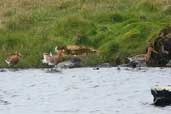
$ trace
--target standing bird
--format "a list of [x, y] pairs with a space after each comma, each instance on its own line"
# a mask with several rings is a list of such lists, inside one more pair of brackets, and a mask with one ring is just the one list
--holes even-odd
[[21, 55], [18, 51], [16, 53], [8, 57], [5, 61], [8, 65], [15, 65], [19, 62]]
[[155, 50], [154, 49], [152, 45], [153, 44], [150, 44], [147, 49], [147, 52], [144, 54], [137, 55], [132, 57], [127, 57], [126, 60], [128, 64], [126, 65], [133, 67], [131, 68], [136, 68], [138, 66], [146, 66], [149, 61], [150, 61], [152, 53], [154, 53], [158, 54], [159, 53]]
[[54, 63], [55, 65], [62, 61], [62, 59], [64, 55], [64, 49], [60, 49], [59, 51], [58, 49], [58, 53], [57, 51], [56, 55], [53, 56], [54, 60]]
[[52, 65], [48, 63], [54, 62], [53, 61], [53, 57], [51, 56], [53, 56], [51, 52], [49, 53], [51, 54], [45, 53], [43, 53], [43, 58], [42, 63]]
[[156, 53], [157, 55], [158, 53], [158, 52], [154, 50], [155, 49], [151, 46], [149, 46], [147, 50], [147, 52], [144, 56], [145, 63], [146, 62], [148, 62], [150, 60], [152, 52]]
[[53, 66], [58, 64], [62, 59], [64, 55], [64, 49], [59, 49], [57, 52], [56, 48], [55, 50], [57, 53], [54, 55], [53, 56], [50, 52], [50, 54], [46, 53], [43, 54], [43, 58], [42, 63], [47, 64], [50, 66]]

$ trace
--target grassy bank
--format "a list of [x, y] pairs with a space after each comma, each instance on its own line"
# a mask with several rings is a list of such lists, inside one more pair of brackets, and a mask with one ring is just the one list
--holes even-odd
[[[4, 61], [6, 57], [17, 50], [21, 52], [23, 56], [20, 62], [16, 67], [43, 67], [41, 61], [42, 53], [52, 51], [53, 53], [55, 45], [73, 44], [77, 43], [78, 44], [89, 46], [99, 50], [104, 53], [99, 57], [94, 56], [86, 57], [83, 62], [84, 65], [93, 65], [102, 62], [107, 62], [105, 61], [113, 62], [117, 56], [123, 58], [127, 56], [144, 53], [146, 45], [148, 41], [152, 41], [157, 33], [165, 26], [170, 25], [171, 21], [171, 1], [169, 0], [98, 0], [29, 0], [1, 0], [0, 3], [0, 67], [7, 67]], [[79, 33], [81, 39], [78, 41], [76, 38]]]

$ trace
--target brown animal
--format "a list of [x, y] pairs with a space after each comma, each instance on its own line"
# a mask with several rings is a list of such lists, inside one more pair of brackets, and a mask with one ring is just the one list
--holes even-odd
[[159, 53], [152, 48], [154, 47], [149, 46], [147, 50], [147, 52], [144, 56], [145, 63], [146, 62], [148, 62], [150, 60], [152, 52], [157, 53]]
[[64, 50], [57, 50], [59, 51], [55, 54], [57, 55], [53, 55], [50, 53], [51, 54], [45, 53], [43, 54], [43, 58], [42, 62], [49, 65], [57, 65], [62, 59], [64, 54]]
[[64, 55], [64, 50], [59, 50], [57, 54], [53, 56], [54, 62], [55, 65], [59, 63], [61, 60], [62, 62], [62, 59]]
[[151, 42], [149, 42], [146, 54], [142, 54], [134, 56], [130, 58], [126, 58], [130, 61], [128, 62], [133, 62], [138, 61], [143, 63], [144, 62], [148, 63], [151, 57], [152, 53], [153, 52], [158, 54], [158, 52], [154, 50], [153, 45]]
[[8, 65], [15, 65], [19, 62], [21, 55], [19, 52], [16, 52], [16, 53], [8, 57], [5, 61]]
[[66, 54], [71, 55], [80, 55], [93, 53], [97, 53], [97, 50], [93, 49], [94, 48], [89, 48], [84, 46], [74, 45], [66, 45], [68, 46], [63, 46], [64, 49]]

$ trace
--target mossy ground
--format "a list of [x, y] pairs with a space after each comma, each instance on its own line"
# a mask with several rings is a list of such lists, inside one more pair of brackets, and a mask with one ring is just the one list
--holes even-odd
[[[98, 56], [92, 55], [85, 58], [83, 64], [86, 65], [92, 65], [104, 62], [110, 62], [114, 63], [115, 58], [119, 56], [121, 59], [128, 56], [144, 53], [147, 42], [152, 41], [160, 30], [164, 27], [171, 24], [171, 1], [167, 0], [96, 0], [12, 0], [1, 0], [0, 3], [0, 67], [7, 67], [4, 61], [6, 57], [17, 50], [23, 55], [21, 61], [16, 67], [44, 67], [41, 61], [43, 51], [44, 52], [53, 52], [56, 45], [74, 44], [76, 43], [82, 45], [89, 46], [97, 49], [101, 51], [103, 55], [96, 57]], [[81, 40], [77, 41], [76, 37], [78, 34], [81, 36]]]

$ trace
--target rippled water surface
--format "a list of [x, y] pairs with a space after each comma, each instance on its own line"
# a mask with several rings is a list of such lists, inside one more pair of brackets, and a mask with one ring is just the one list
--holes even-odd
[[156, 107], [152, 105], [153, 98], [150, 92], [150, 88], [155, 85], [171, 85], [171, 69], [169, 68], [162, 69], [158, 68], [144, 68], [140, 70], [130, 70], [126, 68], [121, 68], [121, 70], [117, 70], [117, 68], [103, 68], [99, 70], [94, 70], [91, 68], [80, 68], [78, 69], [69, 69], [63, 70], [58, 73], [46, 73], [45, 70], [39, 69], [20, 70], [16, 71], [8, 70], [4, 72], [0, 72], [0, 114], [171, 114], [171, 106], [163, 107]]

